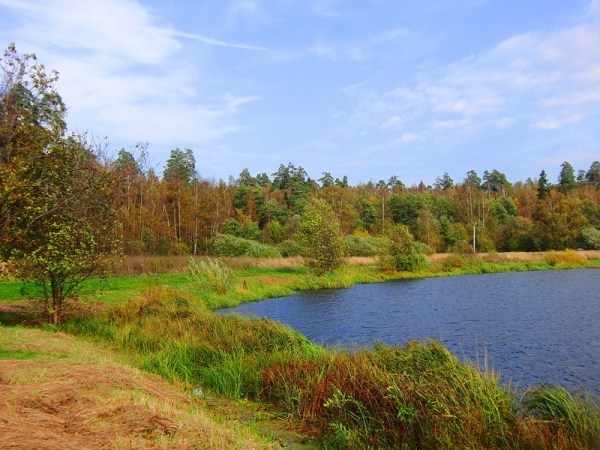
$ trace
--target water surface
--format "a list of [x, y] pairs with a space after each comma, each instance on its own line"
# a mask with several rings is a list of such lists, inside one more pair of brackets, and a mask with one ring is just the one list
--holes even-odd
[[370, 346], [379, 341], [394, 345], [411, 340], [438, 339], [459, 356], [500, 371], [503, 381], [515, 383], [524, 388], [547, 382], [575, 390], [583, 389], [600, 397], [600, 269], [572, 270], [479, 275], [397, 281], [370, 285], [360, 285], [347, 289], [302, 292], [292, 296], [247, 304], [228, 310], [246, 315], [263, 316], [288, 324], [315, 342], [330, 346], [336, 345], [345, 347]]

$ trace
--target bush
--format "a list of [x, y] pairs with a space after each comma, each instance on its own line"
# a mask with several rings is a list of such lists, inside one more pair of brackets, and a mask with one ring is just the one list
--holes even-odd
[[571, 250], [567, 250], [565, 251], [551, 251], [547, 253], [545, 258], [547, 263], [552, 266], [563, 265], [587, 266], [587, 260], [584, 255], [575, 251]]
[[472, 244], [466, 241], [462, 240], [450, 247], [449, 251], [456, 254], [463, 255], [471, 255], [475, 253]]
[[196, 262], [191, 256], [188, 261], [188, 266], [189, 278], [194, 287], [202, 291], [207, 291], [219, 294], [225, 294], [233, 287], [234, 283], [233, 271], [219, 259]]
[[360, 257], [364, 257], [375, 256], [377, 252], [378, 239], [374, 237], [368, 236], [359, 236], [353, 235], [351, 236], [345, 236], [346, 256]]
[[243, 255], [256, 258], [280, 258], [281, 254], [277, 248], [265, 244], [261, 244], [251, 240], [250, 244]]
[[299, 229], [297, 236], [306, 264], [316, 275], [320, 276], [339, 268], [344, 262], [344, 240], [338, 219], [331, 206], [321, 199], [313, 199], [306, 207], [300, 220]]
[[300, 245], [296, 241], [290, 240], [285, 240], [280, 243], [277, 247], [282, 257], [293, 257], [300, 256], [302, 249]]
[[441, 262], [441, 264], [444, 270], [458, 269], [462, 268], [467, 267], [469, 263], [467, 259], [464, 255], [460, 254], [452, 253], [445, 256]]
[[581, 232], [581, 239], [582, 245], [585, 249], [592, 250], [600, 250], [600, 230], [592, 226], [586, 226]]
[[274, 247], [258, 243], [259, 242], [238, 237], [228, 234], [218, 234], [213, 240], [211, 244], [212, 253], [217, 256], [228, 256], [232, 257], [241, 256], [246, 256], [260, 258], [274, 258], [281, 257], [280, 252]]
[[385, 270], [408, 271], [417, 271], [423, 269], [427, 264], [422, 247], [423, 246], [416, 242], [405, 225], [398, 224], [387, 229], [385, 236], [381, 239], [378, 252], [380, 269]]

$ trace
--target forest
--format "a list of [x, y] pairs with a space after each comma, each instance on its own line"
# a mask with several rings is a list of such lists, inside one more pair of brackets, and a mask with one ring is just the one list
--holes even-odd
[[[600, 162], [594, 161], [588, 169], [576, 173], [569, 161], [562, 164], [558, 182], [552, 185], [543, 170], [537, 179], [511, 183], [499, 170], [485, 171], [481, 177], [473, 170], [468, 171], [464, 179], [456, 183], [445, 173], [431, 185], [405, 186], [398, 177], [350, 187], [345, 177], [335, 178], [327, 171], [318, 179], [311, 178], [301, 166], [281, 164], [275, 173], [251, 175], [246, 168], [235, 178], [217, 181], [200, 178], [196, 175], [194, 153], [189, 149], [173, 149], [161, 177], [145, 166], [147, 151], [145, 146], [138, 146], [137, 158], [132, 152], [121, 149], [109, 166], [117, 180], [112, 196], [119, 220], [123, 227], [124, 249], [127, 253], [181, 254], [186, 253], [201, 254], [214, 252], [215, 239], [221, 233], [276, 246], [284, 257], [294, 252], [293, 240], [303, 208], [311, 198], [323, 199], [335, 212], [345, 235], [355, 237], [350, 243], [381, 235], [387, 224], [404, 224], [429, 253], [467, 249], [475, 245], [476, 251], [530, 251], [575, 248], [600, 249]], [[348, 251], [357, 253], [368, 252], [368, 245], [349, 245]]]

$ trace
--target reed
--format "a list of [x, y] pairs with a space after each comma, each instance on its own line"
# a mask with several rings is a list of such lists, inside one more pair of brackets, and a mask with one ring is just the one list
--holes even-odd
[[583, 253], [578, 252], [571, 250], [564, 251], [553, 251], [549, 252], [545, 255], [545, 259], [548, 264], [552, 266], [571, 267], [583, 267], [587, 265], [587, 259]]

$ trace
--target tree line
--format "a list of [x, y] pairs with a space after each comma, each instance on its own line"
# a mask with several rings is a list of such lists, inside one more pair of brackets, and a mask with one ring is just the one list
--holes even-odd
[[406, 225], [416, 240], [424, 244], [430, 252], [445, 252], [462, 247], [475, 245], [476, 251], [529, 251], [574, 248], [600, 248], [600, 162], [594, 161], [588, 170], [581, 170], [577, 175], [569, 162], [563, 162], [557, 184], [550, 183], [544, 169], [535, 181], [531, 179], [512, 183], [498, 170], [485, 171], [481, 178], [473, 169], [467, 172], [464, 179], [456, 183], [446, 173], [436, 179], [433, 185], [406, 186], [394, 175], [387, 181], [371, 182], [350, 186], [345, 177], [335, 178], [327, 171], [318, 179], [312, 179], [300, 165], [283, 164], [271, 175], [264, 173], [251, 175], [246, 168], [234, 179], [215, 181], [198, 177], [193, 152], [189, 149], [173, 149], [161, 177], [143, 164], [147, 159], [147, 147], [138, 145], [138, 153], [121, 149], [110, 167], [119, 181], [115, 184], [114, 204], [123, 227], [124, 248], [127, 253], [177, 254], [182, 253], [204, 254], [211, 252], [211, 243], [218, 234], [227, 234], [276, 246], [295, 237], [300, 216], [311, 199], [323, 199], [332, 209], [345, 235], [381, 236], [388, 225], [401, 224]]

